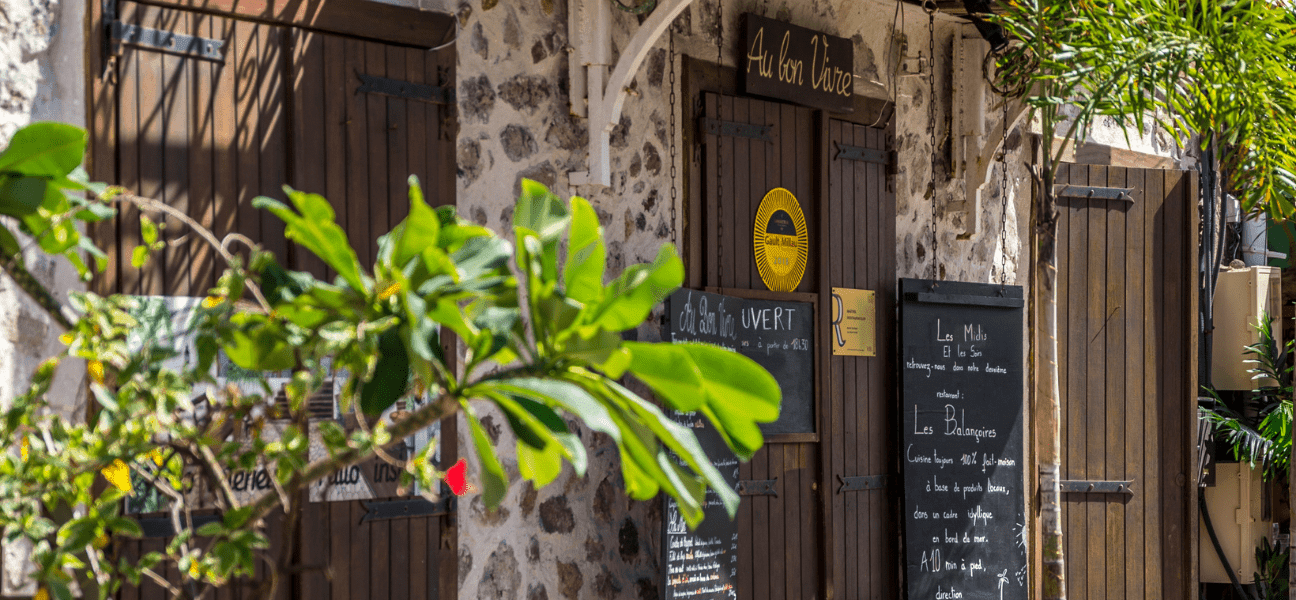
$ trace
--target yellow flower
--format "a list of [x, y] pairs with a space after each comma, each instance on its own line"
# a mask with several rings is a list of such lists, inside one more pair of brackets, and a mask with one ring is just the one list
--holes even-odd
[[152, 459], [155, 464], [160, 467], [164, 465], [164, 456], [160, 448], [155, 448], [148, 453], [148, 457]]
[[71, 345], [75, 338], [72, 332], [65, 332], [58, 337], [59, 341], [65, 345]]
[[88, 371], [93, 381], [99, 384], [104, 384], [104, 366], [102, 362], [98, 360], [91, 360], [88, 364]]
[[199, 561], [195, 560], [190, 563], [188, 571], [190, 578], [195, 579], [199, 579], [201, 575], [201, 571]]
[[130, 468], [124, 462], [116, 458], [112, 464], [102, 469], [101, 472], [108, 482], [123, 492], [130, 492], [133, 490], [130, 479]]
[[400, 282], [394, 282], [379, 293], [378, 300], [385, 300], [389, 298], [400, 291], [402, 286]]
[[41, 587], [33, 597], [33, 600], [50, 600], [51, 597], [49, 592], [45, 587]]
[[28, 459], [30, 451], [30, 442], [28, 437], [24, 435], [21, 440], [20, 449], [20, 454], [21, 458], [24, 462]]
[[224, 298], [217, 296], [209, 296], [204, 299], [202, 303], [202, 307], [208, 309], [213, 308], [224, 302]]

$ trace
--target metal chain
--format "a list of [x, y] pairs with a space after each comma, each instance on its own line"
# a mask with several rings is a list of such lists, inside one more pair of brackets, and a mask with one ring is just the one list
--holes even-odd
[[929, 90], [928, 111], [928, 132], [931, 145], [931, 154], [930, 165], [931, 169], [928, 190], [931, 206], [932, 258], [933, 280], [940, 279], [938, 252], [939, 241], [937, 227], [937, 219], [936, 178], [938, 166], [938, 155], [936, 135], [936, 87], [934, 43], [935, 32], [934, 19], [937, 8], [935, 2], [931, 0], [926, 0], [923, 5], [923, 9], [927, 12], [929, 19], [928, 28], [929, 32], [928, 75]]
[[675, 54], [673, 36], [673, 32], [668, 31], [669, 43], [669, 48], [667, 60], [669, 61], [669, 127], [670, 143], [669, 154], [670, 160], [669, 175], [671, 180], [670, 199], [670, 231], [673, 242], [678, 242], [677, 225], [678, 182], [677, 175], [676, 116], [676, 86]]
[[1003, 203], [1001, 217], [1001, 229], [1000, 236], [1002, 264], [1000, 268], [1001, 276], [1001, 285], [1007, 285], [1008, 247], [1006, 235], [1007, 225], [1006, 213], [1009, 202], [1008, 191], [1008, 167], [1007, 144], [1009, 128], [1009, 121], [1008, 98], [1004, 96], [1003, 117], [1003, 130], [999, 157], [1001, 173], [1001, 198]]
[[[723, 153], [720, 133], [717, 131], [715, 148], [717, 160], [716, 178], [717, 186], [716, 199], [717, 213], [716, 217], [717, 229], [717, 248], [716, 257], [717, 265], [723, 265]], [[717, 31], [717, 56], [716, 60], [717, 82], [722, 81], [723, 23], [723, 11], [722, 6], [723, 0], [718, 0], [716, 21]], [[719, 118], [720, 107], [719, 94], [717, 94], [716, 118]], [[720, 285], [719, 281], [709, 283], [713, 285]], [[717, 273], [723, 272], [721, 269], [717, 269]]]

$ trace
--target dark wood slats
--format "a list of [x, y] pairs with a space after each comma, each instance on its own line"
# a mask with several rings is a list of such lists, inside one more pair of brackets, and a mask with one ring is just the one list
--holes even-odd
[[[273, 250], [284, 266], [331, 278], [321, 261], [284, 240], [282, 224], [270, 214], [250, 207], [252, 198], [263, 194], [283, 200], [282, 184], [326, 196], [366, 265], [374, 258], [376, 239], [408, 214], [407, 177], [417, 175], [429, 205], [455, 204], [454, 107], [355, 92], [360, 71], [422, 84], [445, 85], [453, 83], [454, 50], [436, 53], [318, 32], [122, 1], [119, 11], [124, 22], [228, 41], [224, 65], [126, 47], [112, 66], [114, 77], [95, 82], [93, 94], [91, 156], [94, 177], [176, 206], [221, 238], [236, 231]], [[357, 502], [306, 504], [302, 522], [285, 545], [281, 515], [269, 520], [273, 551], [292, 551], [301, 573], [281, 585], [277, 598], [452, 598], [458, 589], [455, 532], [444, 517], [432, 517], [359, 524], [365, 509]], [[104, 293], [205, 295], [224, 267], [211, 247], [183, 233], [178, 223], [159, 217], [168, 246], [140, 271], [129, 266], [130, 251], [141, 242], [138, 211], [124, 210], [120, 216], [90, 229], [95, 240], [113, 258], [109, 271], [96, 279], [95, 289]], [[252, 578], [234, 582], [215, 593], [218, 600], [254, 599], [266, 574], [260, 562]], [[137, 587], [125, 586], [118, 597], [131, 600], [166, 597], [164, 589], [147, 580]], [[454, 461], [456, 438], [453, 423], [443, 429], [443, 467]], [[121, 551], [130, 557], [162, 548], [163, 539], [125, 544]], [[175, 584], [181, 580], [178, 570], [159, 566], [159, 574]]]
[[1135, 189], [1133, 203], [1075, 198], [1059, 199], [1059, 284], [1058, 297], [1064, 479], [1135, 480], [1134, 494], [1063, 494], [1063, 517], [1069, 594], [1085, 598], [1188, 597], [1195, 591], [1195, 506], [1192, 501], [1195, 474], [1190, 463], [1195, 391], [1196, 231], [1194, 176], [1186, 172], [1064, 164], [1058, 170], [1058, 183]]

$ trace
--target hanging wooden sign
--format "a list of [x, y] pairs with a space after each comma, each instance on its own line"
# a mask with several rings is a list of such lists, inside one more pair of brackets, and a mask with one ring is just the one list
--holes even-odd
[[851, 40], [751, 14], [744, 14], [744, 54], [738, 66], [744, 93], [769, 97], [836, 112], [851, 112], [853, 108], [853, 66], [854, 46]]
[[808, 234], [805, 219], [799, 203], [791, 192], [783, 188], [774, 188], [765, 195], [758, 208], [753, 227], [753, 245], [755, 260], [761, 278], [770, 291], [789, 292], [795, 290], [804, 275], [808, 259]]

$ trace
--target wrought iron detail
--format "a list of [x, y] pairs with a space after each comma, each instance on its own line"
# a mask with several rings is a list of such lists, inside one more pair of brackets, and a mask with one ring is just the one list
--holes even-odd
[[357, 73], [362, 83], [357, 90], [358, 93], [370, 93], [440, 104], [454, 104], [456, 96], [453, 89], [447, 87], [416, 83], [383, 77]]
[[457, 506], [457, 498], [452, 495], [447, 495], [437, 502], [430, 502], [421, 498], [384, 501], [362, 501], [362, 506], [367, 510], [360, 523], [378, 520], [388, 520], [393, 519], [443, 515], [451, 514]]
[[223, 49], [224, 41], [176, 33], [129, 24], [114, 20], [110, 23], [109, 36], [114, 45], [113, 54], [117, 53], [116, 45], [125, 44], [190, 57], [224, 63]]
[[856, 476], [845, 477], [838, 475], [837, 477], [840, 483], [837, 493], [883, 489], [887, 486], [888, 475]]
[[750, 496], [765, 495], [778, 496], [775, 486], [777, 479], [772, 479], [768, 480], [741, 480], [737, 482], [736, 490], [739, 495]]
[[721, 136], [742, 137], [769, 142], [773, 142], [771, 126], [742, 123], [717, 119], [702, 116], [701, 121], [702, 129], [705, 134]]
[[1061, 184], [1055, 184], [1053, 193], [1058, 197], [1107, 200], [1133, 202], [1133, 195], [1134, 188], [1118, 188], [1085, 186]]
[[859, 146], [844, 145], [836, 142], [834, 142], [836, 149], [834, 160], [850, 160], [883, 165], [890, 165], [894, 160], [894, 153], [880, 149], [876, 149]]
[[1059, 484], [1061, 493], [1123, 494], [1134, 495], [1132, 488], [1133, 480], [1124, 481], [1112, 480], [1060, 480]]

